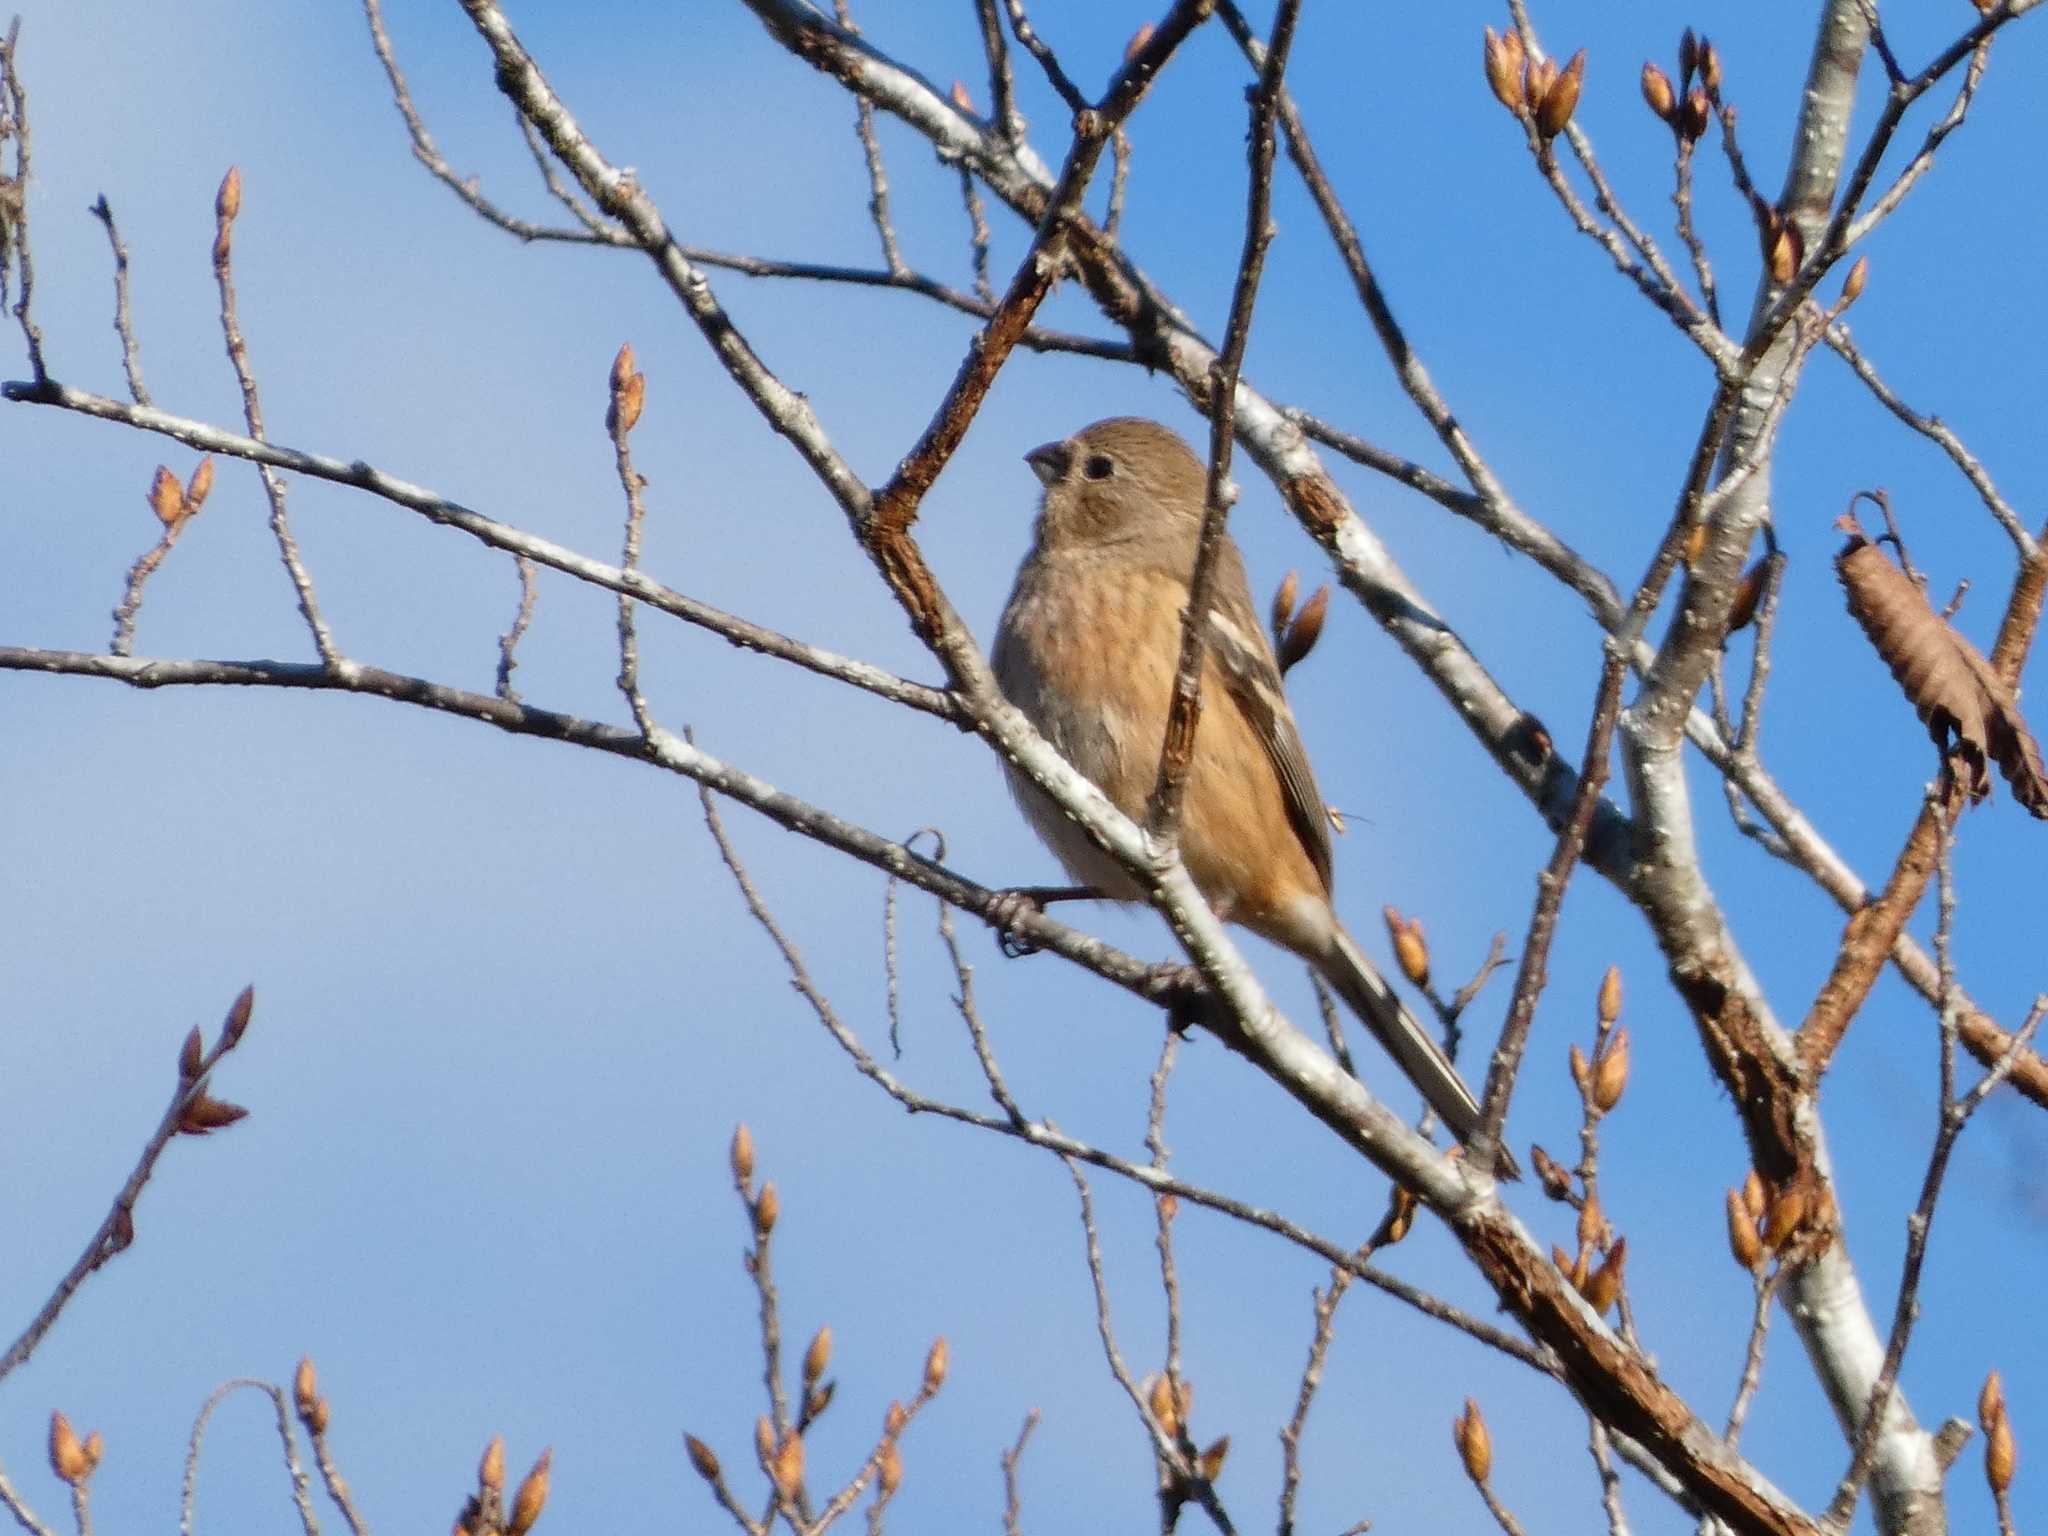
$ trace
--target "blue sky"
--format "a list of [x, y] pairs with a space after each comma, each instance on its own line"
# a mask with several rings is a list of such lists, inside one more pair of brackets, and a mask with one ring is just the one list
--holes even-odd
[[[484, 1441], [505, 1432], [516, 1465], [555, 1445], [554, 1529], [650, 1526], [649, 1506], [716, 1523], [679, 1446], [687, 1428], [743, 1468], [760, 1386], [725, 1140], [743, 1117], [785, 1199], [780, 1276], [789, 1332], [834, 1324], [840, 1400], [812, 1441], [812, 1467], [850, 1466], [938, 1333], [952, 1340], [953, 1382], [907, 1440], [898, 1531], [997, 1524], [999, 1453], [1031, 1406], [1046, 1415], [1023, 1468], [1027, 1516], [1043, 1527], [1125, 1528], [1153, 1519], [1148, 1451], [1098, 1355], [1071, 1187], [1056, 1162], [955, 1126], [908, 1119], [856, 1078], [788, 988], [709, 848], [689, 785], [651, 771], [361, 699], [166, 691], [3, 674], [1, 956], [11, 1245], [0, 1315], [26, 1317], [94, 1224], [169, 1092], [178, 1037], [255, 982], [256, 1025], [218, 1087], [255, 1113], [220, 1139], [176, 1144], [139, 1210], [137, 1246], [93, 1280], [36, 1359], [0, 1390], [0, 1463], [53, 1520], [62, 1506], [39, 1451], [50, 1406], [107, 1435], [96, 1495], [108, 1529], [171, 1509], [191, 1415], [216, 1381], [320, 1361], [344, 1469], [381, 1527], [453, 1516]], [[601, 418], [609, 359], [629, 339], [650, 382], [635, 454], [650, 480], [646, 567], [685, 592], [923, 678], [934, 672], [804, 468], [742, 402], [644, 262], [506, 239], [416, 168], [353, 6], [26, 6], [39, 311], [59, 378], [119, 395], [104, 236], [84, 208], [104, 191], [130, 244], [147, 383], [167, 410], [234, 422], [207, 261], [213, 189], [231, 162], [245, 177], [236, 245], [243, 322], [278, 441], [375, 463], [539, 534], [614, 559], [621, 515]], [[1459, 415], [1521, 502], [1626, 584], [1663, 529], [1711, 382], [1695, 353], [1566, 228], [1479, 77], [1480, 7], [1310, 8], [1292, 83], [1399, 312]], [[850, 102], [775, 46], [737, 4], [516, 6], [513, 19], [596, 144], [637, 171], [683, 239], [767, 255], [873, 261]], [[1974, 580], [1961, 628], [1989, 640], [2010, 551], [1954, 471], [1821, 356], [1791, 412], [1777, 466], [1776, 525], [1791, 559], [1764, 739], [1769, 764], [1868, 879], [1896, 854], [1933, 755], [1841, 607], [1829, 523], [1856, 488], [1886, 485], [1936, 589]], [[1741, 1142], [1639, 921], [1614, 891], [1585, 877], [1572, 888], [1512, 1132], [1565, 1154], [1574, 1130], [1565, 1045], [1588, 1034], [1601, 968], [1625, 970], [1636, 1070], [1605, 1138], [1606, 1208], [1627, 1235], [1636, 1314], [1665, 1374], [1710, 1418], [1726, 1411], [1750, 1296], [1723, 1252], [1720, 1193], [1743, 1174]], [[1872, 277], [1853, 329], [1902, 395], [1957, 426], [2035, 527], [2048, 494], [2033, 436], [2047, 336], [2018, 254], [2048, 245], [2040, 25], [2008, 32], [1969, 124], [1870, 250]], [[1468, 972], [1496, 928], [1519, 936], [1549, 836], [1364, 612], [1340, 600], [1319, 653], [1289, 681], [1326, 793], [1353, 817], [1338, 850], [1340, 909], [1376, 952], [1382, 902], [1423, 917], [1444, 975]], [[1446, 1429], [1468, 1392], [1487, 1407], [1502, 1495], [1539, 1530], [1599, 1518], [1580, 1415], [1527, 1373], [1373, 1295], [1348, 1300], [1307, 1444], [1302, 1529], [1480, 1527]], [[643, 622], [649, 695], [661, 720], [780, 785], [895, 836], [937, 821], [960, 868], [993, 884], [1053, 878], [980, 744], [692, 633]], [[1962, 1144], [1942, 1210], [1906, 1385], [1924, 1421], [1968, 1412], [1986, 1366], [2002, 1365], [2023, 1445], [2048, 1403], [2022, 1324], [2047, 1252], [2039, 1111], [1997, 1099]], [[155, 533], [142, 493], [170, 445], [41, 410], [0, 410], [0, 579], [7, 643], [103, 647], [123, 572]], [[295, 481], [292, 516], [339, 639], [359, 659], [483, 689], [518, 592], [509, 563], [381, 502]], [[713, 278], [736, 320], [869, 480], [884, 479], [953, 373], [971, 327], [918, 299]], [[1268, 1520], [1319, 1262], [1191, 1211], [1181, 1251], [1197, 1434], [1233, 1436], [1223, 1492], [1244, 1527]], [[1689, 19], [1715, 35], [1758, 179], [1776, 186], [1808, 46], [1804, 8], [1544, 5], [1545, 40], [1592, 53], [1580, 114], [1635, 215], [1668, 230], [1668, 139], [1637, 99], [1636, 72]], [[1199, 425], [1167, 382], [1102, 362], [1020, 356], [925, 507], [923, 546], [959, 609], [987, 637], [1025, 540], [1033, 491], [1021, 451], [1112, 412]], [[1228, 305], [1242, 202], [1242, 69], [1217, 28], [1196, 37], [1137, 117], [1127, 242], [1135, 258], [1212, 334]], [[1599, 640], [1575, 599], [1441, 509], [1337, 464], [1360, 511], [1518, 701], [1580, 740]], [[965, 939], [1001, 1058], [1027, 1111], [1136, 1152], [1158, 1019], [1044, 958], [1006, 962], [981, 932]], [[1852, 1033], [1824, 1097], [1855, 1257], [1884, 1319], [1934, 1114], [1932, 1017], [1888, 977]], [[1246, 370], [1260, 387], [1441, 468], [1429, 432], [1404, 404], [1299, 186], [1281, 173], [1275, 246]], [[1356, 1241], [1379, 1215], [1385, 1184], [1210, 1040], [1183, 1052], [1168, 1130], [1182, 1172]], [[140, 653], [307, 657], [251, 471], [224, 463], [212, 501], [149, 589]], [[852, 1026], [883, 1042], [880, 880], [735, 809], [727, 820], [756, 877]], [[2040, 830], [2002, 797], [1963, 824], [1958, 966], [1976, 998], [2010, 1023], [2039, 988]], [[405, 0], [388, 17], [422, 107], [449, 158], [526, 213], [547, 212], [480, 45], [455, 7]], [[1783, 1015], [1804, 1012], [1841, 923], [1823, 894], [1731, 831], [1710, 777], [1694, 774], [1708, 872]], [[517, 682], [535, 704], [618, 718], [610, 600], [547, 577]], [[1767, 1474], [1816, 1507], [1847, 1459], [1782, 1318], [1747, 1444]], [[983, 1103], [924, 902], [903, 902], [904, 1075], [927, 1091]], [[261, 1404], [223, 1409], [201, 1473], [201, 1519], [219, 1529], [292, 1519]], [[954, 182], [914, 137], [882, 126], [909, 259], [964, 285], [967, 251]], [[1162, 1328], [1145, 1201], [1098, 1183], [1120, 1342], [1136, 1370], [1156, 1365]], [[871, 4], [857, 14], [877, 45], [984, 96], [969, 5]], [[1041, 6], [1040, 24], [1085, 84], [1105, 78], [1149, 5]], [[1234, 521], [1260, 592], [1320, 553], [1251, 478]], [[1710, 160], [1701, 213], [1733, 308], [1754, 282], [1754, 239]], [[1492, 1304], [1427, 1221], [1390, 1265], [1487, 1313]], [[1961, 24], [1961, 7], [1897, 18], [1899, 54], [1920, 59]], [[1140, 953], [1165, 953], [1153, 918], [1105, 911], [1087, 922]], [[1988, 1519], [1974, 1446], [1953, 1487], [1959, 1525]], [[1024, 107], [1049, 158], [1061, 113], [1025, 70]], [[1544, 1238], [1566, 1238], [1566, 1213], [1521, 1190], [1516, 1206]], [[1312, 1016], [1298, 969], [1261, 957], [1294, 1016]], [[1633, 1487], [1637, 1529], [1679, 1530], [1674, 1509]], [[1059, 294], [1049, 318], [1100, 332], [1084, 295]], [[1505, 1007], [1504, 977], [1474, 1010], [1482, 1038]], [[1025, 235], [996, 212], [999, 275]]]

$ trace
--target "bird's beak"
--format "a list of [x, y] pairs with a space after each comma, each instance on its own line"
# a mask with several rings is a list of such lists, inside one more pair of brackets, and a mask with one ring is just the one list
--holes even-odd
[[1043, 486], [1049, 487], [1065, 476], [1071, 460], [1071, 449], [1065, 441], [1054, 441], [1038, 446], [1023, 456]]

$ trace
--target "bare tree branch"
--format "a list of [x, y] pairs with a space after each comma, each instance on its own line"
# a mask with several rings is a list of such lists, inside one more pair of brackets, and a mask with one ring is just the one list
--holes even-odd
[[136, 1206], [164, 1151], [177, 1134], [204, 1134], [206, 1129], [194, 1115], [195, 1105], [219, 1103], [209, 1098], [211, 1070], [240, 1043], [253, 1003], [253, 991], [246, 988], [229, 1010], [220, 1033], [211, 1049], [201, 1048], [196, 1026], [185, 1044], [176, 1088], [166, 1109], [104, 1217], [76, 1261], [59, 1280], [32, 1320], [0, 1358], [0, 1380], [5, 1378], [30, 1358], [72, 1298], [92, 1274], [133, 1244]]

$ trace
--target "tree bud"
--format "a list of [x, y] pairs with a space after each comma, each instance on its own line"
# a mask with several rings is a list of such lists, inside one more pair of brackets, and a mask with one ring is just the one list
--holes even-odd
[[754, 1170], [754, 1145], [751, 1132], [743, 1121], [737, 1125], [732, 1138], [730, 1150], [730, 1162], [735, 1181], [743, 1186], [751, 1182]]
[[502, 1491], [505, 1472], [505, 1445], [503, 1435], [498, 1435], [491, 1440], [481, 1458], [478, 1473], [478, 1481], [481, 1488], [495, 1492]]
[[1523, 52], [1519, 36], [1512, 28], [1504, 36], [1496, 35], [1490, 26], [1485, 31], [1484, 54], [1484, 69], [1489, 86], [1500, 103], [1511, 112], [1519, 114], [1523, 105]]
[[1727, 1195], [1727, 1234], [1730, 1251], [1738, 1266], [1753, 1273], [1762, 1258], [1762, 1245], [1758, 1233], [1755, 1218], [1750, 1215], [1740, 1193], [1731, 1189]]
[[514, 1497], [505, 1528], [507, 1536], [525, 1536], [539, 1519], [548, 1498], [551, 1472], [552, 1449], [545, 1449], [520, 1485]]
[[47, 1452], [53, 1472], [66, 1484], [76, 1487], [90, 1477], [92, 1471], [83, 1446], [65, 1415], [60, 1411], [52, 1411]]
[[720, 1479], [722, 1471], [718, 1458], [704, 1442], [693, 1435], [685, 1434], [686, 1451], [692, 1467], [705, 1481], [714, 1483]]
[[1582, 48], [1575, 53], [1555, 80], [1547, 86], [1542, 102], [1536, 109], [1537, 130], [1546, 139], [1553, 138], [1567, 127], [1575, 110], [1582, 88], [1585, 66], [1585, 52]]
[[807, 1389], [815, 1386], [828, 1367], [832, 1348], [832, 1332], [829, 1325], [824, 1325], [817, 1330], [806, 1351], [802, 1366], [803, 1379]]
[[1483, 1485], [1490, 1475], [1491, 1463], [1490, 1436], [1475, 1400], [1467, 1397], [1463, 1412], [1453, 1420], [1454, 1440], [1468, 1477], [1477, 1485]]
[[1627, 1084], [1630, 1062], [1628, 1029], [1624, 1025], [1611, 1035], [1606, 1049], [1601, 1055], [1594, 1071], [1591, 1097], [1596, 1108], [1603, 1114], [1612, 1110], [1618, 1102]]
[[1641, 73], [1641, 91], [1646, 104], [1658, 118], [1668, 124], [1673, 121], [1676, 108], [1676, 95], [1669, 78], [1655, 63], [1646, 61]]

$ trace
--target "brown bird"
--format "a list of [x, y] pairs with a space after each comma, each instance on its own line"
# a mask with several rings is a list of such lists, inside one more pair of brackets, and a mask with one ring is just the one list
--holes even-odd
[[[1154, 790], [1206, 494], [1206, 468], [1177, 434], [1150, 420], [1115, 417], [1024, 455], [1044, 489], [1035, 535], [1000, 622], [992, 660], [1001, 689], [1063, 756], [1126, 815], [1142, 821]], [[1312, 965], [1365, 1023], [1456, 1137], [1466, 1140], [1478, 1125], [1479, 1106], [1440, 1047], [1402, 1003], [1333, 913], [1331, 844], [1326, 809], [1285, 697], [1280, 672], [1251, 599], [1241, 553], [1226, 535], [1219, 551], [1195, 747], [1183, 801], [1179, 846], [1190, 875], [1218, 914], [1293, 952]], [[1026, 818], [1073, 878], [1106, 900], [1142, 900], [1142, 888], [1025, 776], [1012, 770], [1011, 785]]]

